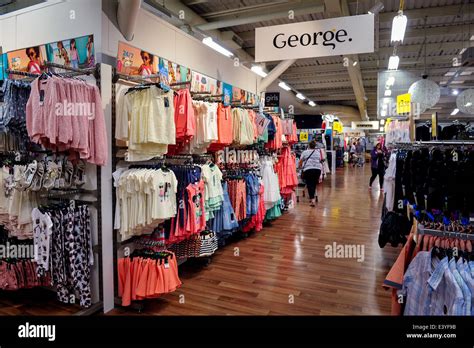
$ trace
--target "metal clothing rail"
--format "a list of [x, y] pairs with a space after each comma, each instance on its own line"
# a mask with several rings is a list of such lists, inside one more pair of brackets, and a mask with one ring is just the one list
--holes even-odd
[[424, 225], [419, 224], [417, 230], [418, 234], [421, 235], [427, 235], [441, 237], [455, 238], [459, 239], [468, 240], [474, 240], [474, 234], [470, 234], [466, 233], [450, 231], [444, 231], [432, 229], [426, 229], [422, 226]]
[[8, 69], [6, 69], [6, 73], [9, 74], [22, 76], [35, 78], [39, 76], [41, 75], [37, 74], [21, 71], [14, 70]]
[[93, 74], [96, 79], [98, 79], [99, 73], [99, 65], [93, 66], [95, 67], [85, 68], [75, 68], [68, 66], [50, 62], [45, 62], [44, 66], [48, 68], [56, 68], [61, 69], [80, 74], [89, 75]]

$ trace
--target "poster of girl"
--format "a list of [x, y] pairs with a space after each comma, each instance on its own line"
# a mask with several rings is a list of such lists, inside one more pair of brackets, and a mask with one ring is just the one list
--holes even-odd
[[138, 74], [142, 76], [146, 76], [154, 74], [153, 73], [153, 62], [154, 58], [153, 55], [147, 52], [142, 50], [141, 52], [140, 50], [140, 56], [142, 60], [142, 63], [140, 67], [139, 66]]
[[71, 39], [70, 42], [70, 55], [71, 67], [74, 68], [78, 69], [79, 67], [79, 56], [76, 41], [75, 39]]
[[95, 65], [94, 46], [94, 42], [93, 35], [89, 35], [88, 38], [87, 45], [86, 43], [87, 53], [87, 66], [90, 67], [94, 67]]
[[37, 46], [28, 47], [28, 48], [6, 53], [6, 60], [9, 69], [18, 71], [22, 71], [31, 73], [36, 74], [40, 74], [42, 73], [44, 58], [45, 56], [44, 51], [44, 47]]
[[26, 49], [26, 53], [29, 59], [27, 67], [27, 72], [37, 74], [41, 74], [42, 70], [41, 69], [41, 63], [40, 59], [41, 55], [40, 52], [40, 48], [37, 46], [33, 46], [35, 47], [30, 47]]

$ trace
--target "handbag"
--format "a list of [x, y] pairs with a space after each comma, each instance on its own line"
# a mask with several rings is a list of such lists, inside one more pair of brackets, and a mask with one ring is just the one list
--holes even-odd
[[313, 151], [307, 158], [304, 162], [302, 166], [302, 169], [301, 178], [303, 181], [303, 182], [305, 181], [304, 174], [304, 168], [308, 160], [309, 160], [316, 150], [315, 148]]

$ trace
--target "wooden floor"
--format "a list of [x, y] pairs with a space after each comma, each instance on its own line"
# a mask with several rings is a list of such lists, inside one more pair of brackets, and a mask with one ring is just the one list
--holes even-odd
[[[384, 278], [399, 251], [389, 246], [381, 250], [377, 243], [382, 197], [378, 188], [368, 192], [369, 167], [364, 168], [347, 168], [338, 170], [337, 175], [327, 180], [319, 188], [319, 202], [316, 208], [310, 208], [306, 200], [299, 202], [297, 207], [258, 233], [220, 249], [213, 257], [210, 266], [185, 264], [179, 268], [183, 285], [179, 290], [160, 299], [146, 301], [142, 314], [158, 315], [390, 315], [390, 294], [381, 287]], [[359, 262], [354, 258], [325, 258], [325, 245], [339, 244], [364, 245], [365, 257], [364, 262]], [[128, 308], [119, 308], [110, 313], [116, 315], [138, 314], [136, 310]]]

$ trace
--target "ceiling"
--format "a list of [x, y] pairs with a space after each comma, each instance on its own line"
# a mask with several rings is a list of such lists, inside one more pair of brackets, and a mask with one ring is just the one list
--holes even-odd
[[45, 2], [45, 0], [0, 0], [0, 16], [4, 14], [10, 13], [16, 11], [35, 5]]
[[[441, 84], [442, 96], [439, 103], [435, 108], [441, 118], [449, 119], [452, 111], [455, 107], [455, 96], [452, 96], [451, 89], [455, 88], [460, 90], [474, 86], [474, 68], [453, 68], [452, 59], [457, 56], [464, 47], [474, 46], [474, 23], [474, 4], [474, 0], [405, 0], [404, 13], [408, 18], [407, 30], [403, 44], [397, 48], [400, 59], [400, 70], [407, 70], [421, 77], [425, 69], [425, 47], [426, 49], [426, 71], [431, 79]], [[343, 66], [343, 56], [303, 59], [298, 60], [283, 73], [279, 78], [320, 105], [341, 105], [352, 106], [362, 111], [365, 107], [371, 120], [377, 118], [377, 87], [378, 73], [387, 69], [388, 60], [393, 51], [390, 41], [391, 23], [399, 8], [400, 0], [381, 0], [385, 7], [376, 17], [375, 52], [370, 54], [360, 54], [353, 59], [358, 61], [356, 68], [362, 82], [362, 87], [357, 86], [356, 77], [351, 76], [349, 69]], [[231, 32], [235, 33], [242, 48], [253, 57], [255, 50], [255, 28], [259, 27], [322, 19], [344, 15], [344, 5], [350, 15], [365, 14], [378, 1], [370, 0], [341, 0], [342, 8], [339, 13], [333, 11], [333, 5], [338, 0], [307, 0], [303, 1], [267, 0], [182, 0], [181, 2], [209, 22], [215, 24], [221, 32]], [[264, 15], [266, 20], [240, 24], [239, 19]], [[294, 8], [296, 16], [293, 21], [280, 14]], [[279, 62], [268, 62], [266, 66], [269, 72]], [[317, 5], [326, 5], [324, 12], [319, 12]], [[454, 118], [461, 119], [468, 116], [459, 113]], [[430, 116], [433, 110], [428, 110], [424, 117]], [[356, 97], [361, 90], [363, 94]]]

